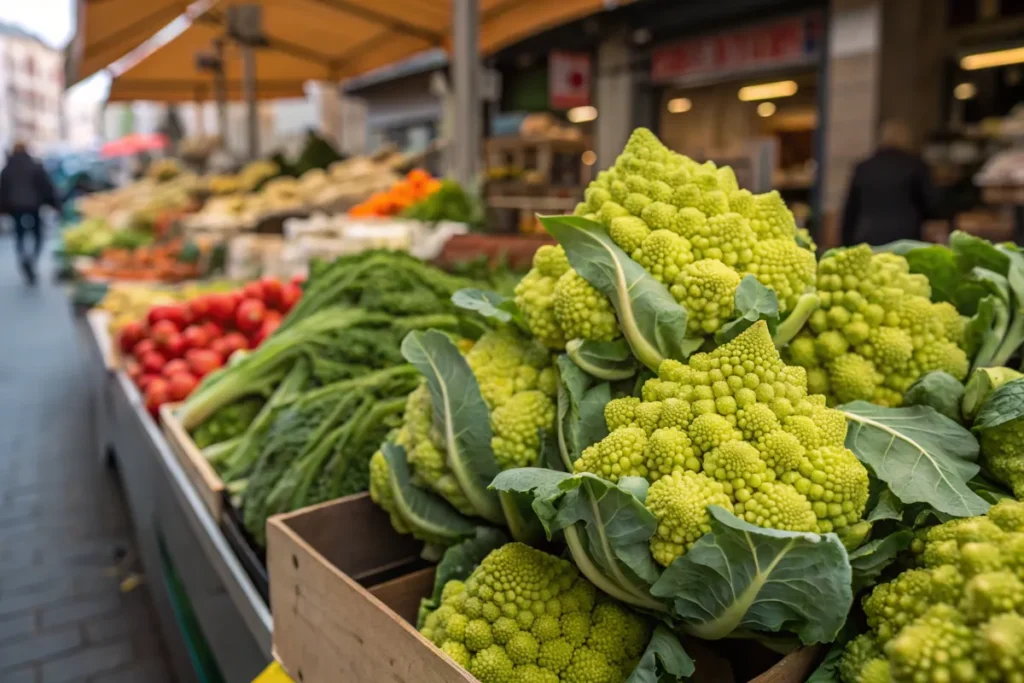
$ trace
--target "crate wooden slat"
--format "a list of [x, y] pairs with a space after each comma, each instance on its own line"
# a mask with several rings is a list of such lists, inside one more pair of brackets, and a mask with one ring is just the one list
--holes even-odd
[[[472, 683], [475, 679], [417, 632], [414, 626], [420, 600], [433, 591], [434, 569], [422, 569], [366, 588], [367, 577], [413, 560], [419, 553], [421, 545], [394, 531], [386, 514], [374, 505], [365, 493], [270, 518], [267, 529], [270, 599], [274, 612], [274, 654], [290, 677], [303, 683], [355, 683], [381, 681], [396, 683]], [[802, 683], [816, 665], [821, 653], [817, 648], [802, 648], [788, 655], [749, 683]], [[700, 663], [694, 683], [722, 683], [733, 678], [730, 665], [724, 657], [698, 642], [686, 645], [691, 656]]]
[[205, 506], [218, 524], [222, 521], [225, 485], [215, 470], [178, 419], [175, 411], [182, 404], [178, 404], [165, 404], [160, 407], [160, 420], [163, 431], [174, 453], [190, 481], [193, 485]]

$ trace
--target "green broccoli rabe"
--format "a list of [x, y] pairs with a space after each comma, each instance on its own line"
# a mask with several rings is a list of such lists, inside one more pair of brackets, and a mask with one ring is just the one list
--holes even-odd
[[490, 553], [465, 581], [452, 580], [443, 588], [440, 606], [427, 617], [420, 632], [482, 683], [618, 683], [625, 680], [636, 666], [652, 634], [650, 621], [605, 597], [583, 577], [572, 563], [514, 542]]
[[951, 521], [928, 530], [915, 546], [921, 567], [906, 570], [893, 580], [876, 587], [862, 602], [870, 630], [852, 641], [847, 647], [839, 669], [843, 683], [915, 683], [919, 682], [988, 683], [1019, 681], [1024, 671], [1024, 539], [1024, 503], [1008, 499], [993, 506], [985, 516]]
[[233, 439], [244, 434], [266, 401], [259, 397], [250, 397], [220, 409], [207, 420], [196, 428], [191, 435], [196, 445], [201, 449]]

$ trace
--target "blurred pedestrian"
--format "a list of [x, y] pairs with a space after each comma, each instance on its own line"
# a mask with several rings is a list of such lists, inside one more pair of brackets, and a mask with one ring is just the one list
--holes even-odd
[[842, 237], [844, 246], [862, 243], [880, 245], [901, 239], [922, 240], [924, 222], [939, 218], [938, 196], [930, 177], [929, 169], [923, 160], [913, 149], [911, 133], [906, 124], [898, 120], [886, 120], [881, 126], [877, 150], [872, 156], [857, 165], [852, 177], [842, 217]]
[[[13, 147], [6, 165], [0, 173], [0, 215], [10, 215], [14, 223], [17, 255], [26, 281], [30, 284], [35, 284], [37, 263], [43, 247], [43, 227], [40, 212], [45, 205], [59, 210], [55, 188], [41, 163], [29, 155], [24, 143], [18, 142]], [[30, 251], [26, 246], [26, 235], [31, 235], [34, 242]]]

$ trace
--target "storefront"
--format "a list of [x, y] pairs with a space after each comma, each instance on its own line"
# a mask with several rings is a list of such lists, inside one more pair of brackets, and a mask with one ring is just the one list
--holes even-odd
[[742, 185], [757, 191], [781, 190], [800, 217], [806, 219], [817, 178], [820, 81], [825, 29], [823, 10], [815, 8], [772, 18], [740, 21], [737, 26], [712, 33], [665, 40], [650, 46], [647, 82], [640, 87], [649, 88], [652, 124], [668, 146], [695, 159], [711, 159], [734, 166]]

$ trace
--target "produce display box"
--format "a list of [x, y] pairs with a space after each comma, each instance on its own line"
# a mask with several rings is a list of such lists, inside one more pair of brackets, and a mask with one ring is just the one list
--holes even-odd
[[88, 326], [102, 357], [104, 368], [109, 371], [115, 371], [119, 366], [119, 355], [113, 340], [109, 332], [109, 327], [111, 316], [109, 312], [90, 308], [86, 314], [86, 319]]
[[181, 403], [161, 405], [159, 413], [162, 428], [172, 450], [190, 481], [195, 488], [204, 505], [218, 524], [222, 521], [226, 496], [225, 485], [215, 470], [192, 439], [177, 417], [175, 412]]
[[[421, 635], [414, 626], [421, 599], [433, 593], [434, 568], [417, 569], [386, 580], [404, 567], [415, 567], [422, 545], [394, 531], [387, 514], [375, 506], [365, 493], [270, 518], [267, 529], [270, 600], [274, 610], [273, 648], [275, 657], [294, 680], [309, 683], [388, 680], [403, 683], [471, 683], [476, 680]], [[726, 659], [749, 659], [742, 643], [729, 645], [726, 654], [714, 651], [700, 643], [686, 644], [689, 654], [702, 664], [694, 681], [698, 683], [731, 683], [735, 680]], [[772, 664], [748, 683], [803, 683], [821, 657], [820, 648], [801, 648]]]

